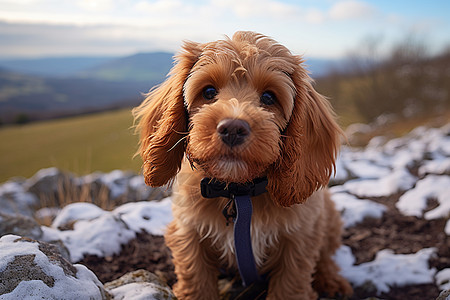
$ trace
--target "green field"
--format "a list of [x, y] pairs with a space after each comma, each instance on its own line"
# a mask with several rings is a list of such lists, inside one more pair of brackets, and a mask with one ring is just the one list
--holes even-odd
[[91, 115], [34, 123], [22, 126], [0, 127], [0, 183], [16, 176], [29, 177], [42, 168], [55, 167], [81, 175], [97, 171], [107, 172], [115, 169], [128, 170], [139, 172], [141, 163], [140, 157], [132, 158], [137, 148], [137, 137], [133, 135], [132, 124], [133, 120], [130, 110], [128, 109]]

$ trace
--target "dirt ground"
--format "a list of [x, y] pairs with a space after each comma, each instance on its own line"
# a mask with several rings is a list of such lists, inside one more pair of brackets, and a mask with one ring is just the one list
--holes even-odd
[[[414, 253], [423, 248], [437, 247], [437, 256], [431, 259], [430, 266], [439, 270], [450, 267], [450, 241], [444, 233], [445, 219], [430, 221], [414, 217], [402, 216], [394, 206], [400, 195], [388, 197], [370, 199], [388, 206], [388, 210], [381, 219], [367, 219], [358, 225], [345, 230], [343, 236], [343, 243], [351, 247], [358, 264], [373, 260], [378, 251], [384, 249], [391, 249], [397, 254], [405, 254]], [[128, 272], [138, 269], [146, 269], [157, 274], [166, 279], [169, 285], [173, 285], [176, 281], [170, 256], [170, 251], [165, 245], [163, 237], [141, 233], [128, 244], [123, 246], [122, 252], [118, 255], [111, 257], [101, 258], [94, 256], [87, 256], [81, 262], [94, 272], [103, 283], [113, 280]], [[369, 287], [360, 287], [355, 289], [355, 293], [351, 299], [365, 299], [371, 297], [394, 300], [407, 299], [435, 299], [439, 294], [437, 287], [432, 284], [400, 287], [393, 287], [389, 293], [378, 295]], [[436, 204], [430, 201], [429, 207], [430, 209]]]

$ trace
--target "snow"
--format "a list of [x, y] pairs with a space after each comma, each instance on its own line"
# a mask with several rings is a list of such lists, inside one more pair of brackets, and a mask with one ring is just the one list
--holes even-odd
[[390, 169], [386, 167], [377, 165], [373, 162], [368, 160], [358, 160], [353, 162], [347, 166], [350, 172], [359, 178], [363, 178], [370, 179], [377, 178], [388, 175], [390, 173]]
[[354, 266], [355, 260], [348, 246], [342, 246], [338, 250], [335, 256], [335, 260], [341, 269], [341, 274], [351, 282], [355, 286], [360, 286], [369, 283], [376, 287], [377, 293], [379, 295], [384, 292], [389, 292], [391, 287], [398, 286], [403, 286], [413, 284], [421, 284], [434, 283], [434, 276], [437, 271], [433, 268], [429, 268], [428, 261], [435, 253], [436, 249], [432, 248], [426, 248], [421, 250], [414, 254], [394, 254], [392, 250], [386, 249], [379, 251], [373, 261]]
[[127, 203], [115, 209], [113, 213], [121, 217], [121, 218], [128, 226], [132, 231], [139, 232], [143, 230], [154, 235], [163, 235], [168, 224], [172, 219], [172, 202], [170, 196], [158, 202], [152, 201], [147, 202]]
[[418, 171], [420, 176], [424, 176], [428, 174], [441, 174], [450, 173], [450, 157], [447, 157], [443, 158], [439, 158], [435, 160], [427, 161], [420, 167]]
[[101, 284], [95, 275], [83, 265], [73, 265], [76, 269], [76, 277], [66, 275], [61, 267], [50, 262], [48, 257], [44, 253], [40, 251], [37, 242], [21, 241], [17, 241], [21, 237], [13, 235], [7, 235], [0, 238], [0, 252], [2, 255], [0, 262], [0, 271], [4, 271], [9, 263], [13, 261], [16, 256], [21, 255], [35, 255], [34, 262], [46, 275], [54, 278], [54, 285], [50, 287], [40, 280], [36, 280], [22, 281], [12, 292], [0, 295], [0, 299], [41, 299], [47, 298], [56, 299], [87, 299], [94, 294], [96, 299], [101, 299], [101, 293], [99, 287]]
[[[160, 201], [145, 201], [132, 203], [128, 203], [118, 207], [111, 212], [105, 211], [97, 207], [92, 210], [92, 204], [84, 203], [74, 203], [65, 207], [62, 212], [63, 217], [55, 220], [51, 227], [42, 227], [44, 234], [43, 241], [61, 240], [69, 250], [72, 262], [77, 262], [81, 260], [85, 254], [90, 254], [105, 257], [120, 253], [122, 245], [128, 243], [131, 239], [135, 238], [136, 234], [144, 230], [150, 234], [159, 235], [163, 235], [168, 223], [172, 220], [171, 205], [171, 198], [166, 198]], [[74, 225], [73, 230], [66, 230], [62, 231], [58, 230], [58, 226], [66, 224], [65, 221], [79, 220]]]
[[52, 228], [59, 228], [60, 226], [69, 224], [72, 222], [82, 220], [91, 220], [99, 217], [106, 212], [94, 204], [90, 203], [82, 202], [77, 203], [73, 203], [64, 207], [54, 220], [52, 224]]
[[440, 205], [434, 209], [424, 214], [424, 217], [429, 220], [448, 216], [450, 212], [450, 176], [446, 175], [441, 176], [435, 175], [430, 175], [417, 182], [416, 186], [402, 195], [396, 205], [396, 206], [404, 215], [421, 217], [427, 206], [427, 200], [433, 198], [437, 200]]
[[[165, 291], [161, 286], [158, 286], [153, 283], [143, 282], [138, 283], [129, 283], [122, 286], [118, 287], [108, 290], [111, 295], [112, 293], [114, 300], [138, 300], [159, 299], [154, 297], [155, 295]], [[165, 290], [166, 294], [170, 294], [170, 290]]]
[[448, 220], [445, 227], [444, 232], [448, 235], [450, 236], [450, 220]]
[[405, 169], [401, 168], [393, 171], [389, 174], [385, 176], [378, 179], [358, 180], [360, 179], [348, 181], [344, 184], [344, 188], [348, 190], [351, 193], [356, 195], [360, 197], [377, 197], [388, 196], [393, 194], [399, 192], [405, 191], [411, 188], [416, 183], [416, 178], [412, 175]]
[[436, 282], [440, 290], [450, 290], [450, 268], [446, 268], [436, 273], [435, 278], [436, 278]]
[[377, 218], [381, 218], [383, 214], [386, 210], [386, 206], [377, 203], [369, 200], [365, 200], [359, 199], [352, 195], [347, 193], [333, 193], [331, 198], [336, 205], [336, 209], [341, 212], [342, 219], [344, 223], [345, 228], [353, 226], [362, 221], [368, 217]]
[[61, 240], [68, 249], [70, 253], [71, 262], [78, 262], [87, 254], [96, 255], [100, 257], [106, 257], [120, 253], [121, 245], [125, 244], [136, 236], [135, 232], [129, 229], [127, 225], [118, 217], [109, 212], [93, 220], [81, 220], [75, 223], [73, 230], [60, 231], [52, 228], [42, 227], [44, 234], [43, 241]]
[[[56, 279], [53, 287], [47, 286], [43, 281], [37, 280], [23, 281], [11, 292], [0, 296], [0, 300], [27, 299], [79, 299], [101, 299], [101, 294], [99, 288], [97, 287], [102, 285], [101, 284], [93, 273], [84, 266], [79, 264], [74, 266], [77, 270], [77, 277], [65, 276], [61, 268], [56, 268], [47, 274], [50, 275]], [[98, 286], [93, 283], [93, 281], [98, 281]], [[87, 295], [97, 295], [92, 298]]]

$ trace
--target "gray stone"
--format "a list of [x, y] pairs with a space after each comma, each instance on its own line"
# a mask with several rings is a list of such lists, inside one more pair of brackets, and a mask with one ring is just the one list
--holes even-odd
[[37, 197], [33, 194], [25, 191], [23, 187], [23, 182], [19, 181], [8, 181], [0, 186], [0, 212], [4, 214], [13, 215], [24, 215], [32, 218], [34, 211], [35, 207], [37, 207], [39, 201]]
[[118, 279], [105, 284], [106, 290], [113, 296], [115, 300], [130, 299], [138, 298], [141, 299], [153, 299], [157, 300], [164, 299], [176, 299], [172, 291], [164, 281], [156, 275], [146, 270], [136, 270], [138, 271], [131, 272], [124, 275]]
[[84, 266], [80, 265], [73, 265], [59, 253], [58, 247], [54, 245], [26, 238], [13, 235], [7, 235], [0, 238], [0, 299], [110, 299], [110, 295], [105, 290], [101, 283], [94, 274]]
[[16, 235], [30, 238], [38, 240], [42, 237], [43, 233], [40, 225], [33, 219], [27, 216], [19, 215], [10, 215], [0, 212], [0, 236], [8, 234], [12, 234]]
[[445, 290], [443, 291], [442, 291], [438, 297], [437, 296], [436, 300], [450, 300], [450, 290]]

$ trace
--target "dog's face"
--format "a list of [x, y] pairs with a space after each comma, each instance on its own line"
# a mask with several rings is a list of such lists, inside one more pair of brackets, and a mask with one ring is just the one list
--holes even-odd
[[287, 49], [282, 46], [266, 40], [262, 43], [252, 43], [246, 40], [228, 40], [208, 44], [202, 51], [201, 55], [194, 65], [184, 85], [184, 101], [190, 118], [187, 143], [187, 152], [189, 160], [204, 171], [207, 176], [228, 182], [245, 182], [266, 174], [267, 168], [280, 157], [282, 149], [281, 136], [286, 128], [292, 114], [296, 92], [295, 84], [290, 76], [298, 63]]
[[204, 44], [185, 43], [170, 76], [161, 86], [149, 93], [148, 97], [134, 112], [141, 135], [140, 152], [144, 162], [143, 169], [147, 184], [157, 186], [165, 184], [177, 174], [185, 154], [191, 163], [209, 176], [227, 182], [246, 182], [263, 175], [269, 178], [268, 189], [277, 205], [287, 206], [305, 201], [313, 192], [327, 183], [333, 169], [340, 131], [334, 120], [332, 112], [327, 101], [314, 90], [307, 72], [302, 66], [302, 59], [291, 54], [287, 48], [262, 35], [251, 32], [237, 32], [232, 38]]

